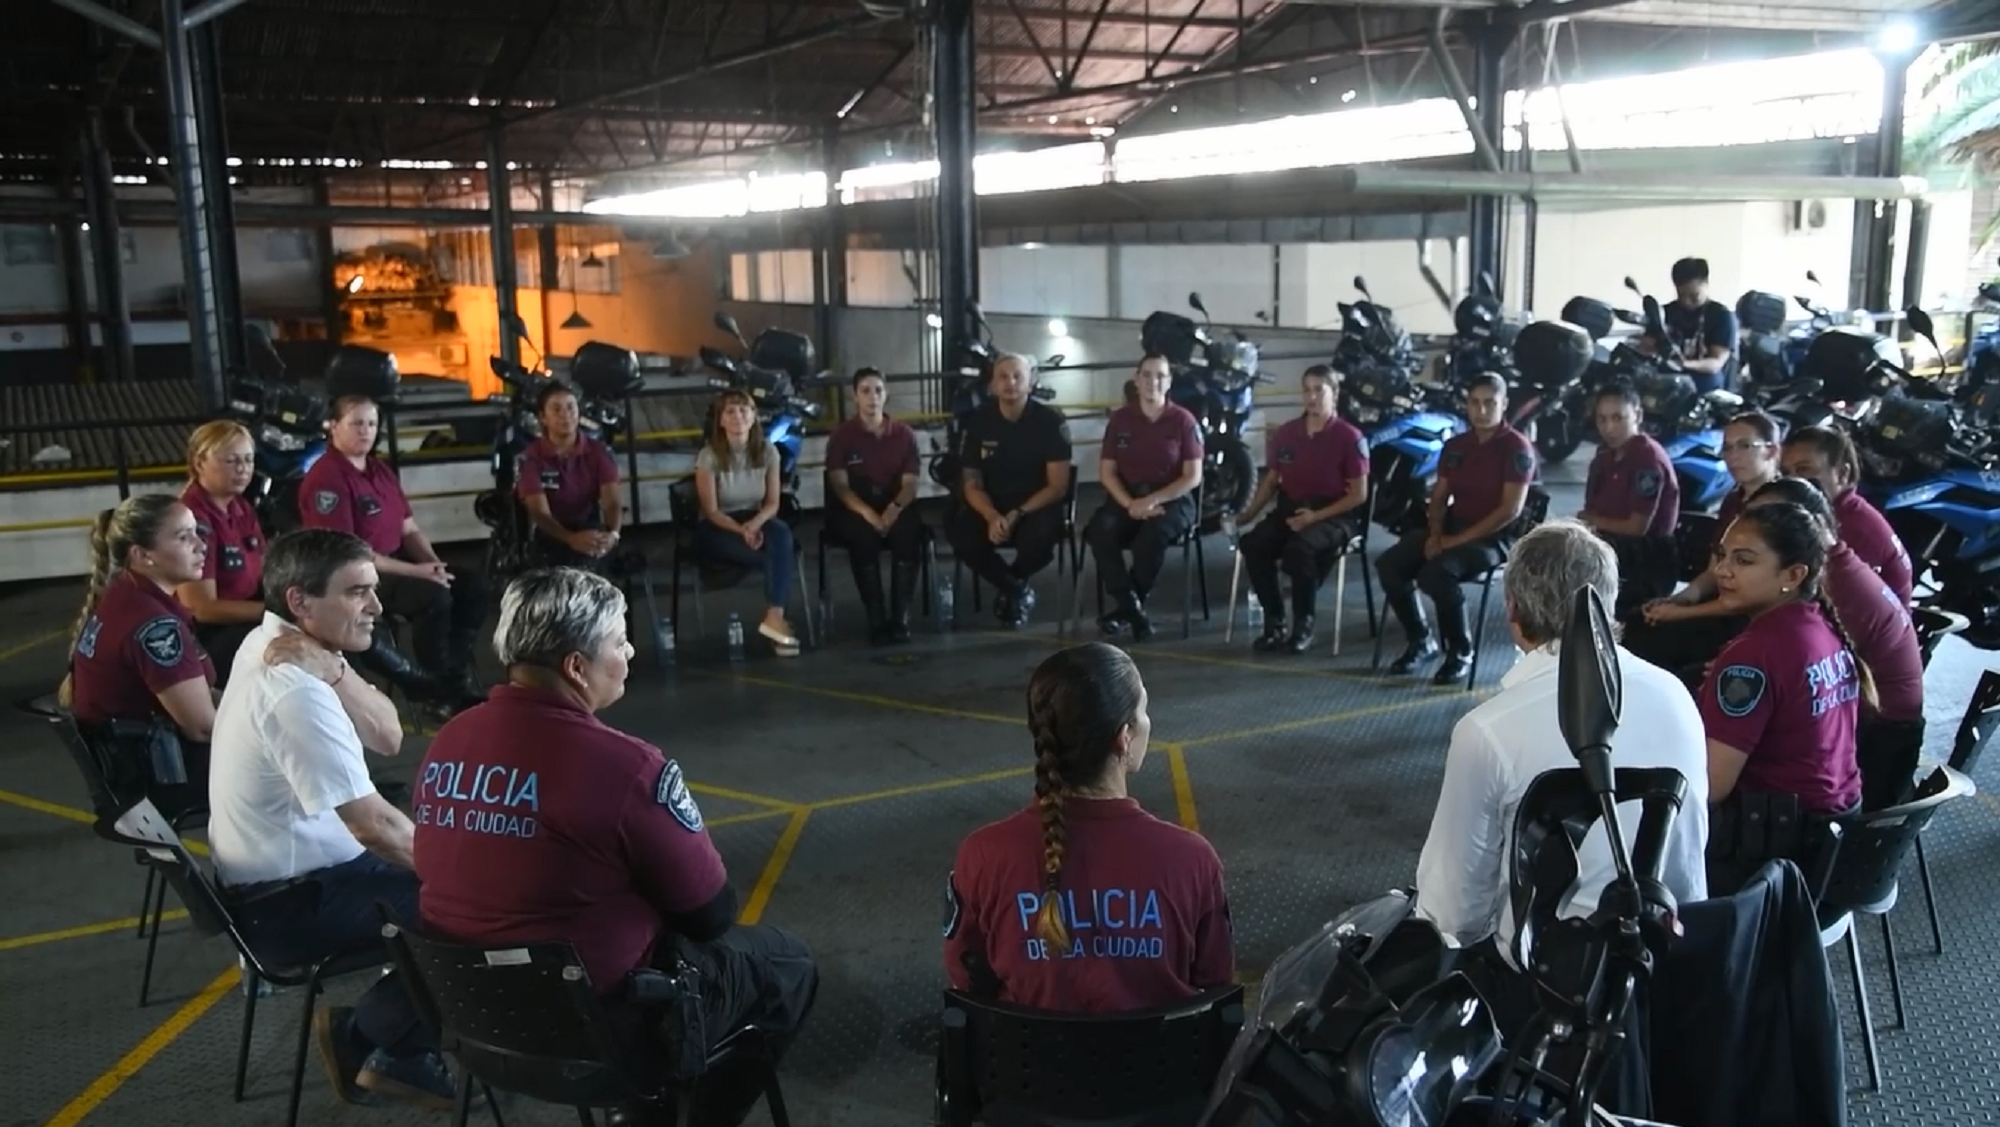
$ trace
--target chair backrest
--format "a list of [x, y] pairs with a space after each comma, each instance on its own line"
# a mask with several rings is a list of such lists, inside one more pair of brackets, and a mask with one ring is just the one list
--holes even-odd
[[93, 813], [102, 818], [115, 815], [125, 806], [110, 779], [111, 763], [102, 749], [84, 736], [73, 715], [66, 709], [59, 709], [49, 721], [83, 778]]
[[1964, 616], [1928, 607], [1916, 607], [1911, 612], [1912, 621], [1919, 640], [1922, 665], [1926, 668], [1943, 637], [1966, 630], [1971, 623]]
[[1981, 673], [1959, 727], [1948, 763], [1954, 770], [1970, 775], [1986, 746], [2000, 727], [2000, 671], [1990, 670]]
[[959, 1108], [1004, 1110], [1008, 1121], [1194, 1123], [1205, 1105], [1211, 1087], [1244, 1020], [1243, 987], [1234, 985], [1212, 989], [1182, 1003], [1132, 1014], [1106, 1015], [1053, 1013], [979, 1000], [955, 990], [945, 992], [939, 1080]]
[[186, 908], [195, 930], [202, 935], [228, 935], [241, 953], [248, 955], [248, 949], [209, 877], [167, 818], [148, 800], [142, 800], [114, 817], [100, 817], [93, 828], [102, 839], [136, 848], [142, 861], [156, 871], [174, 890]]
[[420, 1014], [441, 1042], [473, 1074], [490, 1086], [546, 1102], [574, 1106], [602, 1106], [650, 1096], [627, 1064], [633, 1044], [615, 1029], [572, 944], [562, 942], [483, 947], [450, 943], [423, 936], [384, 909], [383, 935], [398, 969], [409, 983]]
[[1976, 790], [1970, 778], [1952, 768], [1941, 766], [1918, 789], [1918, 797], [1906, 803], [1846, 819], [1842, 840], [1824, 895], [1820, 899], [1821, 923], [1829, 923], [1846, 911], [1879, 903], [1894, 889], [1905, 856], [1937, 810], [1951, 800], [1971, 795]]

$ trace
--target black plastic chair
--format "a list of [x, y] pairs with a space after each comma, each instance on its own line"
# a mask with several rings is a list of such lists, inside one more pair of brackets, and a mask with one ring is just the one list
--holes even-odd
[[96, 829], [102, 837], [138, 848], [143, 859], [180, 896], [199, 935], [226, 935], [235, 948], [246, 974], [244, 1017], [239, 1041], [233, 1096], [242, 1103], [260, 980], [276, 987], [305, 987], [293, 1066], [286, 1126], [297, 1127], [306, 1057], [318, 998], [328, 980], [359, 972], [382, 969], [390, 963], [389, 952], [381, 948], [326, 959], [304, 966], [282, 966], [263, 961], [248, 945], [212, 882], [171, 826], [150, 801], [143, 800], [109, 823], [101, 819]]
[[[1198, 586], [1204, 622], [1208, 621], [1211, 616], [1200, 515], [1202, 511], [1202, 491], [1199, 485], [1191, 495], [1196, 517], [1187, 530], [1168, 545], [1169, 551], [1179, 548], [1183, 574], [1182, 639], [1191, 637], [1193, 599]], [[1080, 551], [1077, 556], [1078, 563], [1072, 574], [1072, 604], [1066, 620], [1068, 636], [1077, 637], [1083, 599], [1082, 562], [1090, 557], [1089, 551]], [[1096, 603], [1100, 617], [1104, 612], [1105, 590], [1101, 574], [1093, 567]], [[1087, 548], [1086, 539], [1079, 532], [1078, 545]]]
[[936, 1092], [936, 1121], [939, 1127], [964, 1127], [981, 1118], [1010, 1127], [1080, 1127], [1085, 1124], [1118, 1124], [1122, 1127], [1190, 1127], [1199, 1119], [1223, 1062], [1244, 1021], [1243, 986], [1214, 988], [1184, 1002], [1138, 1013], [1106, 1015], [1056, 1013], [979, 1000], [954, 989], [945, 992]]
[[1916, 607], [1911, 612], [1913, 624], [1918, 636], [1922, 663], [1926, 669], [1943, 637], [1951, 634], [1960, 633], [1969, 628], [1969, 619], [1959, 614], [1928, 607]]
[[[1981, 674], [1956, 733], [1948, 764], [1955, 771], [1970, 777], [1985, 748], [2000, 728], [2000, 671], [1988, 670]], [[1916, 843], [1916, 854], [1925, 901], [1936, 954], [1942, 955], [1944, 949], [1930, 874], [1922, 840], [1920, 835]]]
[[[1496, 579], [1504, 574], [1509, 554], [1503, 552], [1501, 560], [1477, 575], [1469, 577], [1462, 582], [1479, 584], [1481, 588], [1479, 608], [1472, 624], [1472, 652], [1465, 684], [1466, 690], [1471, 691], [1475, 688], [1488, 617], [1491, 593]], [[1541, 485], [1530, 485], [1527, 490], [1522, 513], [1507, 529], [1505, 535], [1510, 543], [1540, 525], [1546, 519], [1551, 497]], [[1380, 668], [1383, 632], [1377, 633], [1371, 668]]]
[[[834, 609], [829, 587], [828, 560], [830, 549], [851, 550], [832, 529], [826, 517], [839, 502], [830, 484], [823, 485], [824, 505], [822, 519], [816, 538], [817, 558], [817, 576], [816, 591], [820, 634], [824, 638], [831, 639], [834, 623]], [[936, 612], [932, 595], [935, 580], [937, 531], [934, 526], [919, 517], [920, 556], [919, 582], [923, 614], [936, 620]]]
[[[761, 1030], [751, 1025], [731, 1032], [699, 1059], [698, 1069], [675, 1069], [673, 1059], [690, 1060], [684, 1046], [656, 1044], [615, 1022], [571, 944], [564, 942], [483, 947], [447, 943], [423, 936], [384, 909], [383, 937], [419, 1011], [444, 1050], [460, 1062], [454, 1127], [464, 1127], [470, 1112], [474, 1078], [484, 1087], [497, 1125], [501, 1120], [493, 1089], [576, 1109], [583, 1127], [595, 1127], [593, 1109], [638, 1104], [671, 1104], [679, 1124], [686, 1124], [699, 1073], [741, 1057], [758, 1061], [774, 1127], [790, 1127], [775, 1068]], [[633, 1005], [666, 1009], [700, 1002], [683, 978], [652, 970], [631, 976]]]
[[[675, 482], [669, 489], [670, 515], [674, 536], [671, 607], [676, 646], [681, 636], [681, 597], [683, 568], [692, 572], [697, 636], [705, 636], [704, 594], [709, 590], [723, 590], [740, 582], [751, 570], [734, 565], [713, 565], [702, 559], [695, 531], [702, 519], [693, 478]], [[798, 504], [790, 492], [782, 495], [778, 517], [790, 527], [794, 536], [794, 566], [792, 588], [797, 593], [804, 619], [803, 647], [817, 647], [818, 639], [812, 599], [806, 593], [806, 555], [800, 526]]]
[[1977, 790], [1968, 776], [1942, 765], [1918, 789], [1916, 797], [1907, 803], [1845, 819], [1840, 850], [1818, 908], [1823, 948], [1846, 940], [1870, 1079], [1870, 1091], [1882, 1090], [1882, 1074], [1862, 968], [1860, 946], [1853, 919], [1856, 913], [1879, 917], [1896, 1018], [1894, 1028], [1905, 1028], [1904, 1005], [1889, 913], [1897, 902], [1899, 873], [1904, 860], [1937, 810], [1950, 800], [1972, 795]]

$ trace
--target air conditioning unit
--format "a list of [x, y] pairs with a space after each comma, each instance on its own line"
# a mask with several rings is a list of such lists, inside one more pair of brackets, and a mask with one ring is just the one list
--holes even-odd
[[1793, 233], [1822, 230], [1827, 226], [1827, 208], [1824, 200], [1814, 199], [1788, 202], [1785, 206], [1785, 231]]

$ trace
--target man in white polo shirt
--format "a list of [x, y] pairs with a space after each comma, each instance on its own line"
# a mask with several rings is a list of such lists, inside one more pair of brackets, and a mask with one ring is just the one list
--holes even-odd
[[[393, 703], [350, 669], [342, 653], [366, 651], [381, 607], [370, 548], [352, 534], [302, 529], [272, 541], [264, 565], [266, 615], [236, 656], [215, 723], [210, 781], [210, 842], [220, 891], [258, 957], [282, 965], [301, 965], [332, 956], [383, 950], [377, 901], [389, 902], [405, 921], [418, 919], [412, 821], [375, 791], [363, 750], [394, 756], [400, 748], [403, 729]], [[454, 1091], [448, 1070], [401, 984], [391, 974], [374, 983], [352, 1008], [325, 1006], [314, 1017], [319, 1048], [336, 1091], [347, 1103], [371, 1102], [367, 1093], [449, 1109]]]

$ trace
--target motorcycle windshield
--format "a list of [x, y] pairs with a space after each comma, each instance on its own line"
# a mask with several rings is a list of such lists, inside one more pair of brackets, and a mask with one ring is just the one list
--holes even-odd
[[1438, 1127], [1503, 1051], [1499, 1031], [1491, 1009], [1464, 975], [1454, 974], [1419, 992], [1403, 1007], [1398, 1022], [1382, 1035], [1370, 1051], [1366, 1081], [1376, 1120], [1385, 1127]]

